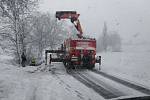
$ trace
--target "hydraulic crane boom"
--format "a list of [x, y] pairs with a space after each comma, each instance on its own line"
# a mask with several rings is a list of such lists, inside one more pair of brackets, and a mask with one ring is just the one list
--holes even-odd
[[57, 11], [56, 14], [56, 18], [60, 19], [58, 20], [65, 19], [70, 19], [71, 21], [74, 25], [77, 30], [80, 34], [77, 34], [78, 38], [83, 38], [82, 33], [83, 35], [83, 33], [80, 22], [78, 18], [80, 15], [79, 13], [78, 15], [76, 11]]

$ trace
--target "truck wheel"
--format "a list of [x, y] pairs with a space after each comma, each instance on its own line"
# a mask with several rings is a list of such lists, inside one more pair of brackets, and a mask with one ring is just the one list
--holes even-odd
[[91, 65], [90, 65], [88, 69], [92, 70], [95, 66], [95, 64]]
[[70, 62], [66, 62], [66, 67], [67, 69], [71, 69], [72, 67]]
[[66, 68], [66, 62], [63, 62], [63, 63]]
[[65, 65], [68, 70], [69, 68], [70, 67], [68, 62], [66, 62]]

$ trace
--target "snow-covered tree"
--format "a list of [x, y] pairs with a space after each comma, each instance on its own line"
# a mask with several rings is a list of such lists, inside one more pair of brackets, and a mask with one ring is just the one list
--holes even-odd
[[107, 47], [109, 47], [111, 51], [116, 52], [120, 52], [121, 50], [121, 44], [122, 44], [120, 35], [115, 31], [111, 31], [113, 32], [109, 32], [109, 36], [108, 43], [109, 46]]
[[102, 36], [102, 42], [104, 51], [107, 51], [108, 43], [108, 34], [107, 25], [105, 21], [104, 24]]
[[108, 34], [108, 30], [106, 22], [104, 22], [104, 27], [103, 28], [102, 35], [99, 37], [98, 42], [98, 46], [97, 46], [99, 51], [107, 51], [108, 45], [108, 36], [109, 38]]
[[[61, 44], [64, 38], [65, 35], [66, 37], [66, 32], [63, 27], [63, 24], [60, 22], [58, 23], [55, 18], [50, 15], [51, 14], [45, 13], [47, 14], [42, 14], [38, 12], [35, 14], [34, 15], [32, 23], [34, 24], [33, 29], [28, 40], [28, 43], [30, 40], [30, 44], [28, 46], [28, 55], [33, 56], [37, 58], [42, 58], [42, 54], [45, 49], [55, 49], [55, 47]], [[30, 56], [29, 58], [31, 58]]]
[[103, 30], [102, 35], [100, 35], [99, 39], [98, 37], [97, 48], [98, 50], [96, 51], [116, 51], [114, 52], [118, 51], [117, 52], [120, 51], [121, 51], [121, 38], [119, 34], [115, 31], [109, 31], [108, 33], [108, 29], [106, 23], [104, 23], [104, 27]]
[[11, 46], [14, 51], [14, 52], [19, 63], [21, 62], [21, 55], [23, 51], [24, 53], [25, 47], [25, 45], [24, 40], [26, 36], [25, 35], [27, 31], [25, 27], [28, 26], [27, 23], [28, 18], [30, 17], [31, 11], [34, 8], [37, 1], [38, 0], [0, 0], [0, 22], [1, 20], [0, 27], [0, 35], [4, 37], [10, 41]]

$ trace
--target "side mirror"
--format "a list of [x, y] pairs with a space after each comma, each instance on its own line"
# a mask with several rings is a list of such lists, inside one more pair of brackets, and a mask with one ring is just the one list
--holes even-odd
[[101, 56], [97, 56], [96, 59], [96, 63], [100, 63], [98, 64], [101, 65]]

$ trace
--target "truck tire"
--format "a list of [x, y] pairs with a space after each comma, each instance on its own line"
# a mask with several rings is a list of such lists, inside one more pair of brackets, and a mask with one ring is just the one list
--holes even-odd
[[87, 68], [91, 70], [94, 69], [95, 65], [95, 64], [91, 65]]

